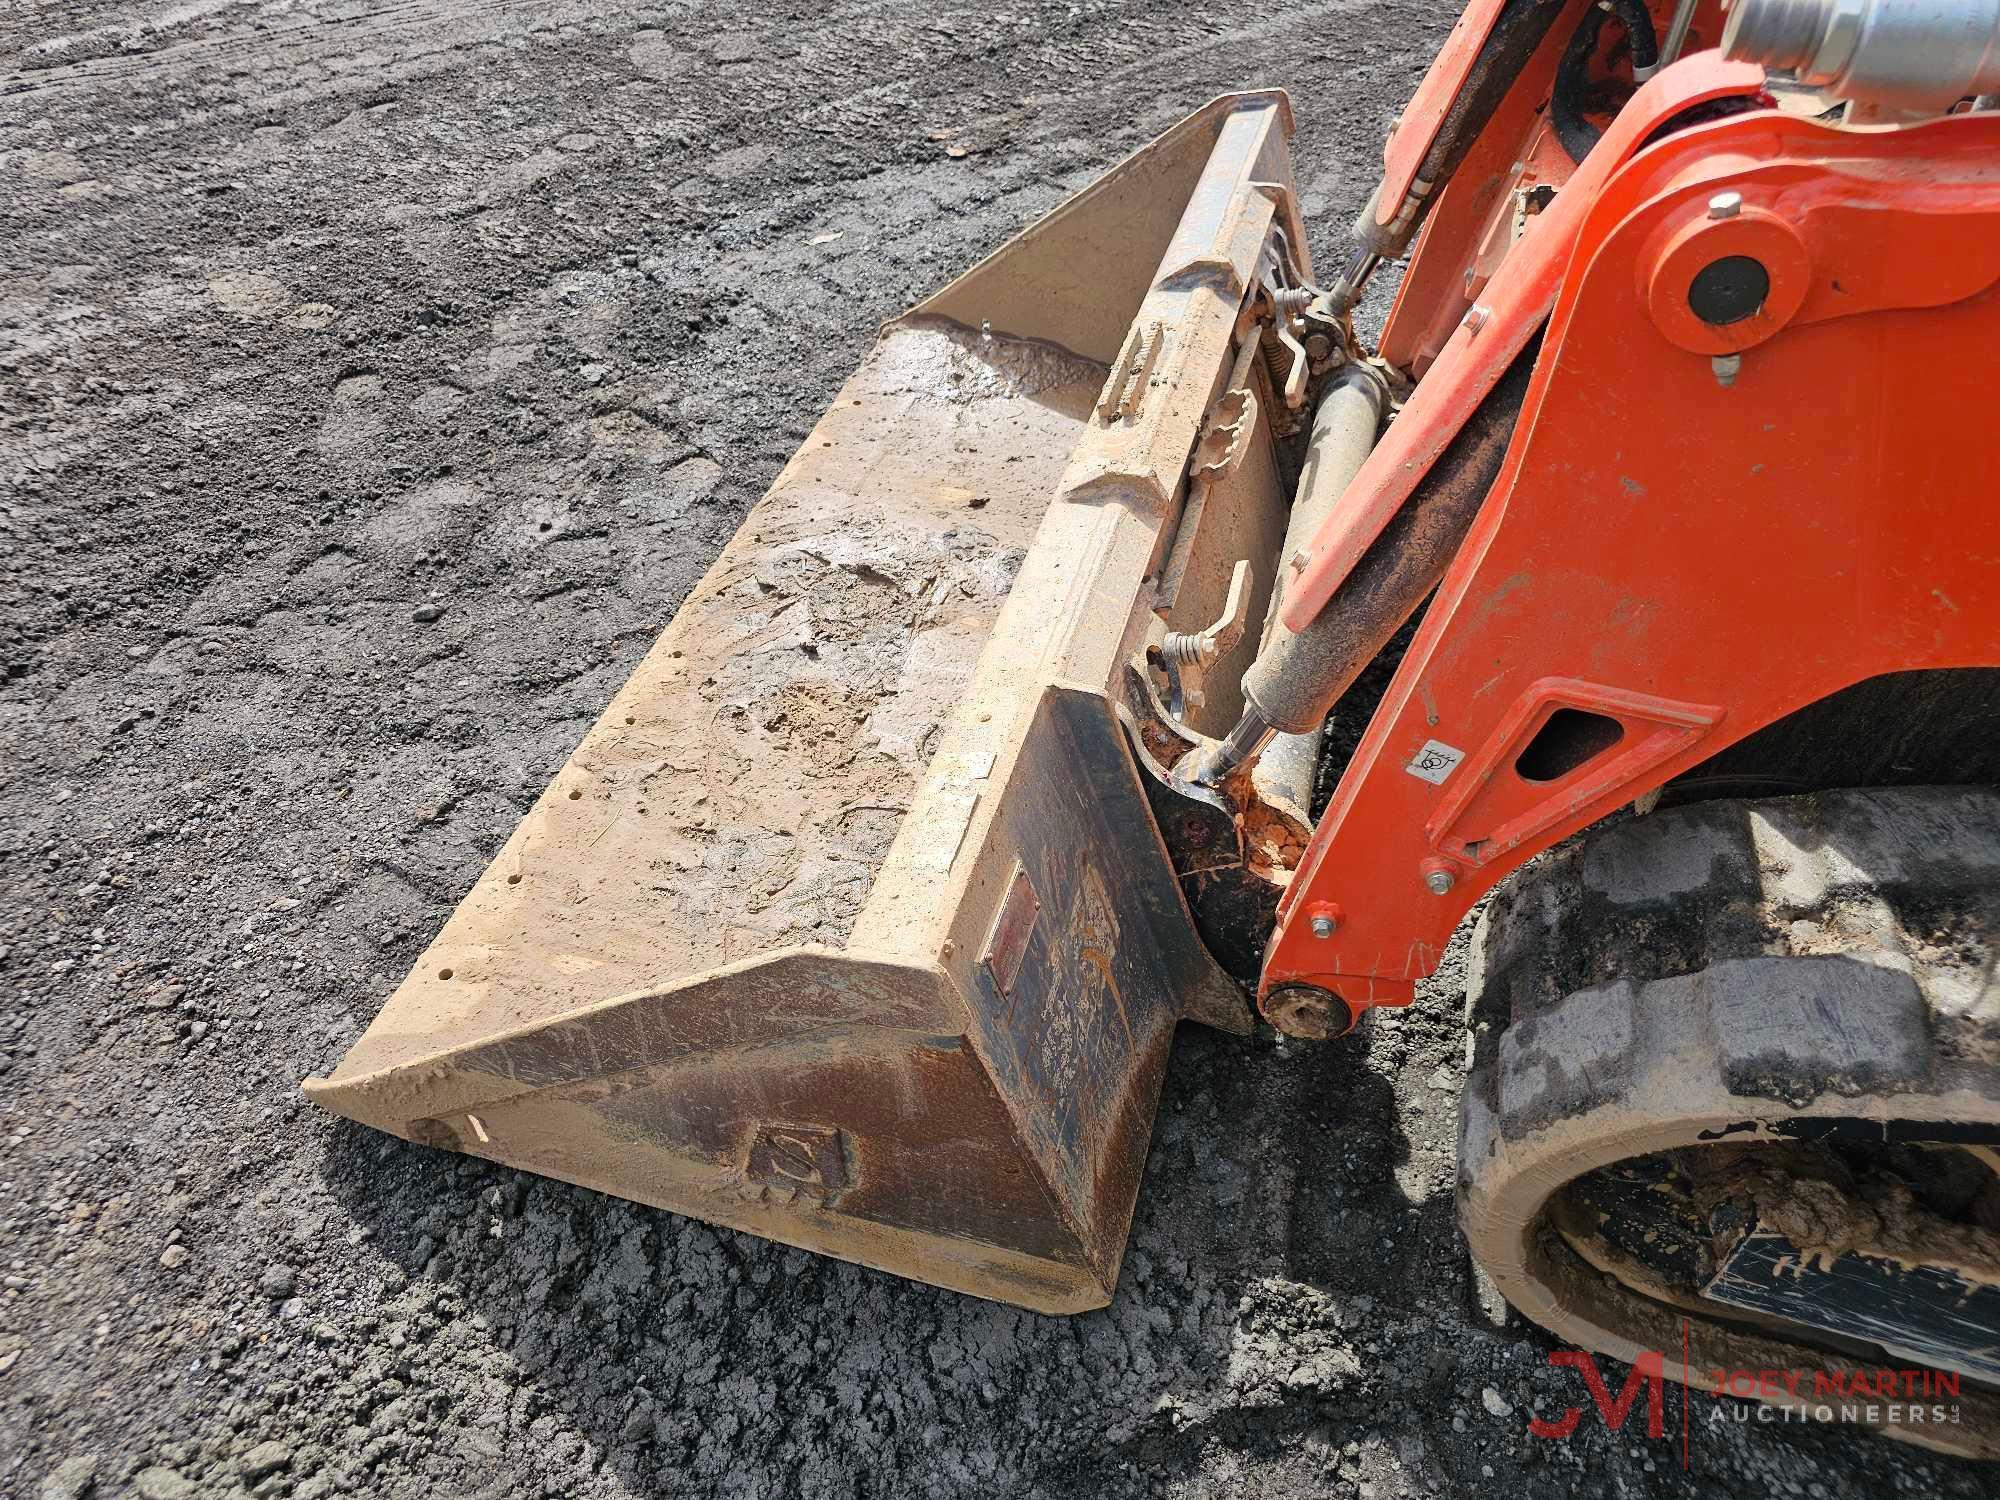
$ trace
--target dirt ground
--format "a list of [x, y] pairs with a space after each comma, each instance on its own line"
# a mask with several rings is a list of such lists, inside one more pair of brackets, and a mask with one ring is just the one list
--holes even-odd
[[1846, 1432], [1736, 1422], [1746, 1408], [1694, 1401], [1690, 1474], [1680, 1469], [1678, 1392], [1664, 1440], [1586, 1420], [1567, 1443], [1529, 1438], [1525, 1419], [1588, 1401], [1537, 1330], [1482, 1308], [1453, 1226], [1451, 1154], [1461, 1049], [1453, 965], [1412, 1013], [1325, 1048], [1182, 1031], [1116, 1303], [1075, 1320], [1033, 1317], [377, 1136], [308, 1107], [296, 1087], [344, 1052], [823, 407], [880, 322], [1215, 92], [1278, 83], [1298, 100], [1300, 177], [1323, 263], [1369, 183], [1385, 129], [1453, 18], [1451, 7], [1352, 0], [1260, 11], [1116, 2], [617, 9], [571, 0], [191, 0], [109, 4], [16, 0], [0, 25], [0, 965], [0, 1494], [11, 1496], [1261, 1496], [1523, 1493], [1935, 1496], [1991, 1494], [1990, 1473]]

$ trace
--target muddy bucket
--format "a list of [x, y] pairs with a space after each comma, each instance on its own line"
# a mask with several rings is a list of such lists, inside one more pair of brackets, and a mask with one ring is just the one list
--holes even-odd
[[[1275, 228], [1300, 247], [1281, 94], [1226, 97], [1192, 116], [883, 332], [873, 351], [410, 974], [330, 1077], [304, 1085], [323, 1107], [385, 1130], [948, 1287], [1055, 1313], [1103, 1305], [1114, 1286], [1174, 1024], [1185, 1016], [1245, 1029], [1246, 1002], [1196, 938], [1115, 706], [1116, 685], [1161, 619], [1198, 624], [1218, 608], [1239, 537], [1172, 557], [1195, 440], [1235, 369], [1238, 309]], [[1252, 403], [1230, 482], [1256, 494], [1232, 524], [1283, 530], [1270, 438]]]

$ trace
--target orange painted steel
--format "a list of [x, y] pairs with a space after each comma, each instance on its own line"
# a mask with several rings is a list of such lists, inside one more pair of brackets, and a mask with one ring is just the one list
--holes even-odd
[[[1595, 0], [1569, 0], [1455, 170], [1432, 190], [1434, 199], [1397, 290], [1376, 351], [1385, 361], [1421, 379], [1459, 321], [1483, 289], [1486, 269], [1480, 245], [1493, 217], [1517, 188], [1563, 188], [1577, 167], [1548, 125], [1549, 107], [1558, 64], [1580, 20]], [[1725, 18], [1720, 0], [1698, 0], [1682, 56], [1690, 58], [1715, 45]], [[1666, 36], [1677, 8], [1676, 0], [1648, 0], [1657, 35]], [[1449, 98], [1435, 107], [1438, 121], [1450, 110]], [[1414, 106], [1402, 116], [1406, 123], [1417, 116]], [[1387, 185], [1375, 201], [1390, 201]], [[1465, 68], [1453, 74], [1463, 87]], [[1392, 159], [1399, 140], [1392, 138]]]
[[1387, 362], [1421, 379], [1473, 301], [1465, 281], [1490, 216], [1522, 181], [1562, 187], [1575, 168], [1545, 123], [1556, 68], [1574, 24], [1567, 13], [1556, 23], [1470, 147], [1455, 173], [1435, 189], [1436, 200], [1422, 227], [1383, 328], [1377, 352]]
[[[1353, 1008], [1406, 1003], [1476, 899], [1531, 856], [1783, 715], [1873, 675], [1910, 669], [2000, 665], [2000, 449], [1982, 432], [2000, 357], [2000, 115], [1970, 113], [1889, 131], [1852, 131], [1763, 110], [1678, 131], [1596, 181], [1572, 180], [1573, 245], [1508, 458], [1298, 867], [1267, 953], [1262, 986], [1305, 983], [1334, 991]], [[1766, 312], [1716, 328], [1686, 313], [1694, 272], [1725, 255], [1754, 255], [1770, 269]], [[1544, 736], [1570, 760], [1521, 756], [1559, 711], [1597, 737]], [[1329, 937], [1315, 937], [1303, 916], [1333, 906], [1343, 917]]]
[[1376, 221], [1385, 226], [1393, 222], [1421, 167], [1439, 127], [1464, 84], [1503, 7], [1505, 0], [1471, 0], [1447, 37], [1415, 94], [1403, 111], [1385, 149], [1385, 171], [1377, 201]]
[[1763, 70], [1706, 53], [1660, 72], [1633, 97], [1550, 206], [1534, 218], [1484, 302], [1489, 316], [1479, 325], [1465, 324], [1456, 332], [1307, 548], [1307, 560], [1287, 581], [1282, 616], [1285, 627], [1298, 632], [1307, 627], [1547, 317], [1586, 208], [1595, 202], [1611, 173], [1668, 120], [1687, 109], [1719, 98], [1757, 93], [1764, 84]]

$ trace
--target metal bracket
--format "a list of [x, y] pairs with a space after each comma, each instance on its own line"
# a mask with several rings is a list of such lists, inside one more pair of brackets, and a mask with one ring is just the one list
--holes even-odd
[[1212, 482], [1224, 478], [1240, 465], [1247, 451], [1249, 437], [1254, 432], [1260, 408], [1256, 395], [1247, 385], [1227, 390], [1219, 400], [1197, 445], [1190, 471], [1191, 480]]
[[1181, 672], [1188, 667], [1203, 672], [1238, 645], [1246, 628], [1254, 576], [1249, 560], [1236, 561], [1221, 615], [1200, 632], [1168, 632], [1159, 650], [1159, 661], [1168, 681], [1170, 714], [1178, 721], [1183, 720], [1187, 706], [1200, 706], [1203, 700], [1199, 689], [1186, 689]]

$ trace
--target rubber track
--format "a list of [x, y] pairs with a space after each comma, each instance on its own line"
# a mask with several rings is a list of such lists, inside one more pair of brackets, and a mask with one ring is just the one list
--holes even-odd
[[[1646, 1298], [1585, 1263], [1543, 1220], [1548, 1201], [1566, 1182], [1612, 1161], [1709, 1140], [1755, 1141], [1789, 1118], [2000, 1122], [2000, 795], [1985, 787], [1848, 790], [1762, 802], [1709, 802], [1609, 825], [1543, 858], [1494, 898], [1475, 933], [1469, 990], [1475, 1054], [1461, 1109], [1459, 1208], [1473, 1254], [1511, 1304], [1570, 1343], [1629, 1361], [1648, 1349], [1665, 1353], [1669, 1378], [1713, 1390], [1718, 1369], [1848, 1370], [1858, 1364], [1773, 1335], [1693, 1322], [1683, 1365], [1683, 1311]], [[2000, 1458], [2000, 1395], [1966, 1388], [1955, 1426], [1884, 1425], [1894, 1435], [1953, 1452]]]

